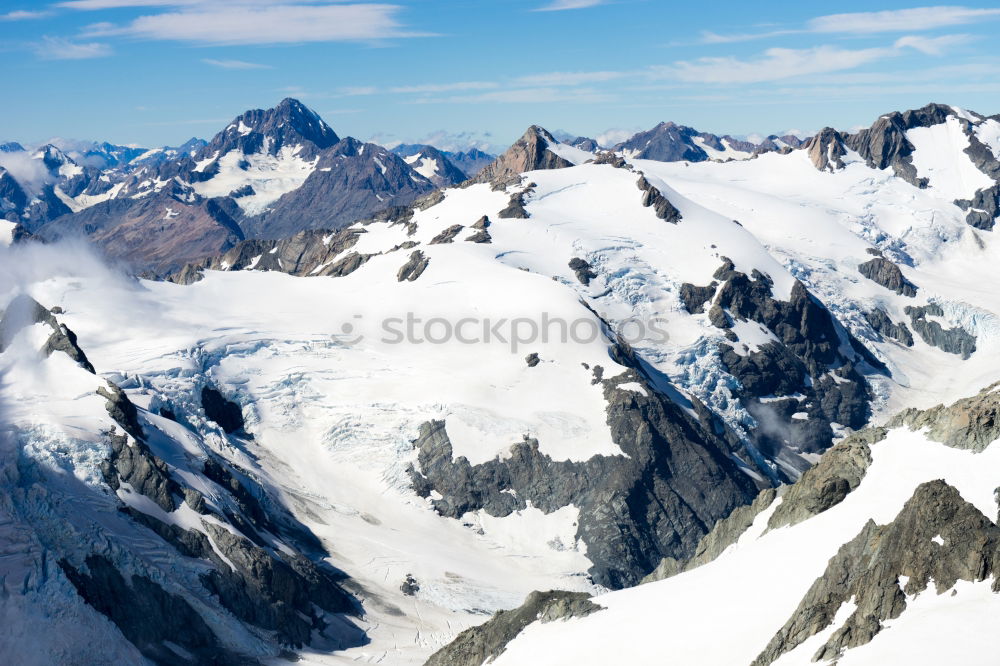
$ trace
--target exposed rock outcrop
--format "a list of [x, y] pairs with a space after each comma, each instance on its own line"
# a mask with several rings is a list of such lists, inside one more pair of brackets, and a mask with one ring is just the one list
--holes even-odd
[[974, 506], [963, 499], [957, 490], [940, 479], [920, 485], [895, 519], [887, 525], [880, 526], [870, 521], [854, 539], [843, 546], [830, 561], [825, 572], [811, 587], [795, 612], [754, 662], [754, 666], [765, 666], [831, 625], [840, 608], [850, 602], [857, 608], [813, 656], [814, 661], [837, 660], [845, 650], [869, 643], [884, 627], [889, 620], [896, 619], [906, 611], [910, 597], [919, 594], [941, 593], [953, 587], [958, 580], [979, 581], [1000, 575], [1000, 529]]
[[[410, 470], [415, 490], [424, 497], [441, 495], [432, 504], [441, 515], [457, 518], [468, 512], [482, 509], [493, 516], [505, 516], [530, 504], [548, 513], [571, 504], [580, 509], [577, 537], [586, 543], [594, 581], [614, 589], [636, 583], [665, 557], [685, 558], [691, 555], [701, 537], [720, 519], [755, 496], [758, 489], [730, 457], [730, 443], [715, 433], [719, 423], [703, 424], [693, 419], [634, 369], [610, 379], [594, 378], [603, 385], [612, 439], [627, 456], [595, 456], [583, 462], [555, 461], [540, 450], [540, 442], [529, 437], [511, 447], [510, 454], [475, 466], [463, 457], [455, 458], [443, 421], [424, 423], [414, 444], [418, 451], [418, 466]], [[639, 382], [643, 392], [617, 388], [621, 383]], [[619, 362], [636, 366], [625, 350], [618, 353]]]
[[244, 429], [244, 420], [241, 407], [236, 403], [227, 399], [215, 388], [208, 386], [204, 386], [201, 391], [201, 404], [207, 418], [219, 425], [227, 433], [233, 433]]
[[84, 601], [110, 619], [142, 654], [156, 664], [167, 665], [208, 663], [229, 666], [245, 665], [257, 663], [254, 659], [228, 654], [219, 646], [218, 639], [198, 612], [183, 598], [169, 592], [148, 577], [134, 574], [127, 580], [107, 558], [101, 555], [94, 554], [87, 557], [83, 565], [75, 566], [63, 558], [58, 564]]
[[939, 405], [926, 410], [906, 409], [896, 415], [889, 423], [889, 427], [907, 426], [913, 430], [927, 429], [927, 437], [952, 447], [980, 452], [1000, 437], [1000, 384], [994, 384], [978, 394], [958, 401], [951, 405]]
[[[753, 434], [759, 448], [773, 458], [792, 445], [800, 452], [817, 452], [825, 450], [833, 439], [833, 422], [856, 430], [866, 425], [870, 414], [871, 392], [862, 372], [866, 366], [876, 371], [884, 371], [884, 367], [867, 349], [839, 324], [826, 308], [798, 281], [794, 282], [788, 302], [774, 299], [771, 278], [756, 271], [750, 277], [735, 270], [727, 258], [714, 276], [720, 283], [709, 316], [711, 322], [721, 328], [730, 328], [729, 318], [757, 322], [773, 335], [773, 341], [740, 351], [730, 344], [721, 344], [721, 356], [724, 366], [741, 384], [740, 398], [759, 426]], [[803, 472], [809, 465], [795, 456], [783, 456], [783, 463]]]
[[92, 373], [96, 371], [77, 342], [77, 337], [74, 332], [64, 325], [60, 324], [52, 313], [26, 294], [20, 294], [10, 302], [0, 318], [0, 353], [10, 345], [17, 333], [33, 324], [46, 324], [52, 331], [42, 348], [42, 353], [47, 357], [56, 351], [64, 353], [82, 367]]
[[883, 310], [876, 308], [875, 310], [864, 312], [865, 319], [872, 327], [876, 332], [885, 337], [893, 339], [908, 347], [913, 346], [914, 342], [912, 334], [907, 326], [904, 322], [894, 323]]
[[526, 627], [537, 620], [544, 623], [585, 616], [603, 609], [592, 601], [586, 593], [562, 591], [535, 592], [530, 594], [522, 605], [516, 609], [498, 612], [485, 623], [462, 632], [449, 644], [431, 656], [424, 666], [479, 666], [492, 660], [504, 652], [507, 645]]
[[724, 552], [728, 547], [737, 542], [742, 534], [751, 526], [758, 515], [771, 506], [777, 497], [779, 490], [772, 488], [763, 489], [751, 504], [739, 507], [728, 516], [718, 521], [710, 532], [701, 539], [693, 556], [685, 560], [677, 560], [673, 558], [664, 558], [654, 571], [641, 580], [643, 584], [668, 578], [712, 561]]
[[946, 329], [938, 322], [926, 318], [930, 316], [944, 317], [944, 310], [936, 302], [923, 306], [907, 306], [904, 311], [911, 319], [912, 327], [926, 344], [937, 347], [946, 352], [961, 356], [963, 360], [967, 360], [976, 350], [976, 337], [961, 327], [954, 327]]
[[847, 153], [843, 135], [833, 128], [826, 127], [807, 141], [804, 147], [811, 161], [818, 170], [832, 172], [844, 168], [845, 164], [843, 160]]
[[429, 243], [430, 245], [452, 243], [454, 239], [461, 231], [464, 227], [461, 225], [455, 224], [457, 225], [452, 225], [442, 231], [433, 238]]
[[580, 257], [575, 257], [570, 260], [568, 265], [571, 270], [573, 270], [579, 282], [585, 286], [589, 286], [590, 282], [597, 277], [597, 273], [593, 269], [590, 263]]
[[643, 192], [642, 199], [642, 206], [654, 208], [653, 209], [657, 217], [671, 223], [676, 223], [682, 219], [681, 214], [660, 191], [649, 182], [644, 175], [641, 175], [637, 183], [638, 188]]
[[560, 143], [547, 130], [533, 124], [511, 147], [478, 173], [469, 183], [482, 183], [503, 181], [529, 171], [537, 170], [556, 169], [571, 167], [572, 163], [550, 150], [548, 146]]
[[429, 259], [419, 250], [414, 250], [410, 255], [408, 260], [399, 270], [397, 274], [397, 279], [399, 282], [408, 281], [416, 281], [427, 267], [429, 263]]
[[876, 257], [859, 265], [858, 270], [866, 278], [900, 295], [915, 298], [918, 288], [904, 277], [899, 266], [883, 257]]
[[683, 283], [678, 294], [688, 313], [693, 314], [699, 314], [704, 312], [704, 305], [714, 297], [718, 284], [714, 281], [707, 286], [702, 287], [689, 283]]

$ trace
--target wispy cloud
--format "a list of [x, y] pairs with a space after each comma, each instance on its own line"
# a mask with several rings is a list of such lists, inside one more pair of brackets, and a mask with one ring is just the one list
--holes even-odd
[[868, 34], [873, 33], [921, 31], [944, 27], [969, 24], [983, 20], [1000, 18], [1000, 9], [977, 9], [958, 6], [937, 6], [933, 7], [880, 11], [836, 14], [818, 17], [807, 23], [810, 32]]
[[701, 34], [701, 42], [708, 44], [724, 44], [766, 39], [787, 35], [802, 34], [837, 34], [866, 35], [896, 32], [917, 32], [961, 25], [966, 25], [985, 20], [1000, 19], [1000, 9], [978, 9], [959, 6], [937, 6], [931, 7], [881, 11], [845, 13], [820, 16], [807, 21], [803, 27], [792, 27], [752, 33], [721, 34], [705, 30]]
[[910, 48], [928, 55], [941, 55], [947, 47], [964, 42], [967, 38], [963, 35], [948, 35], [935, 38], [909, 36], [898, 39], [891, 47], [877, 47], [861, 49], [846, 49], [826, 45], [805, 49], [771, 48], [765, 50], [761, 56], [748, 59], [732, 57], [705, 57], [690, 61], [679, 61], [672, 65], [652, 68], [659, 77], [690, 82], [721, 84], [756, 83], [781, 80], [796, 77], [854, 69], [873, 62], [902, 55]]
[[553, 87], [549, 88], [521, 88], [498, 90], [472, 95], [466, 95], [418, 98], [412, 102], [416, 104], [459, 103], [493, 103], [516, 104], [565, 103], [593, 103], [613, 101], [615, 96], [606, 92], [589, 89], [569, 89]]
[[341, 96], [364, 96], [377, 94], [380, 90], [374, 86], [348, 86], [346, 87], [342, 87], [338, 89], [338, 94]]
[[521, 76], [513, 80], [514, 85], [523, 86], [576, 86], [584, 84], [604, 82], [628, 76], [628, 72], [604, 71], [593, 71], [589, 72], [555, 72]]
[[968, 44], [979, 39], [975, 36], [962, 34], [946, 35], [933, 38], [915, 35], [905, 36], [897, 40], [894, 45], [897, 48], [909, 47], [928, 55], [943, 55], [950, 47]]
[[387, 90], [391, 93], [410, 94], [422, 94], [446, 92], [476, 90], [484, 90], [496, 88], [500, 85], [494, 82], [474, 81], [468, 81], [466, 82], [460, 82], [441, 84], [425, 84], [409, 86], [392, 87]]
[[[370, 41], [427, 35], [406, 30], [397, 18], [402, 6], [389, 4], [302, 4], [241, 2], [236, 4], [189, 2], [170, 11], [138, 17], [126, 24], [117, 25], [104, 22], [91, 25], [83, 32], [87, 36], [124, 36], [142, 39], [176, 41], [215, 45], [258, 44], [279, 44], [342, 41]], [[69, 5], [79, 9], [94, 9], [96, 5], [107, 6], [116, 0], [79, 0]], [[134, 6], [141, 4], [134, 0], [126, 4]]]
[[547, 5], [538, 8], [532, 11], [558, 11], [580, 9], [592, 7], [603, 4], [605, 0], [554, 0]]
[[43, 11], [15, 10], [0, 15], [0, 21], [15, 21], [37, 19], [43, 18], [51, 15], [53, 13], [49, 11]]
[[34, 52], [41, 58], [48, 60], [76, 60], [97, 58], [109, 56], [114, 52], [108, 44], [95, 42], [87, 43], [74, 42], [63, 38], [46, 36], [41, 41], [33, 45]]
[[273, 69], [273, 66], [231, 59], [225, 60], [219, 60], [206, 58], [201, 61], [217, 68], [236, 70], [248, 70]]

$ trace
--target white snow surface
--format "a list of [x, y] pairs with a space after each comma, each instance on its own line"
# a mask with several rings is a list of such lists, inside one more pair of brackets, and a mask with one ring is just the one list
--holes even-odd
[[968, 155], [962, 151], [969, 146], [969, 140], [962, 129], [962, 125], [957, 118], [950, 116], [945, 122], [925, 128], [919, 127], [906, 131], [906, 138], [916, 147], [912, 158], [918, 177], [927, 177], [930, 182], [930, 187], [942, 196], [952, 199], [971, 199], [977, 190], [994, 186], [994, 181], [974, 165]]
[[[603, 392], [583, 363], [613, 378], [624, 370], [608, 357], [609, 344], [589, 306], [613, 327], [629, 321], [658, 321], [670, 338], [629, 340], [642, 358], [686, 393], [696, 395], [735, 427], [748, 423], [715, 351], [722, 334], [701, 315], [688, 315], [678, 297], [681, 283], [708, 285], [725, 256], [747, 275], [756, 270], [772, 278], [774, 297], [786, 300], [798, 279], [885, 362], [893, 376], [872, 379], [879, 417], [904, 406], [924, 407], [973, 394], [1000, 377], [1000, 293], [994, 289], [1000, 248], [993, 235], [969, 228], [952, 195], [976, 180], [941, 174], [962, 152], [943, 150], [940, 162], [918, 162], [933, 185], [924, 191], [855, 160], [836, 173], [820, 173], [802, 151], [742, 161], [688, 164], [632, 161], [682, 213], [682, 221], [670, 225], [642, 206], [637, 172], [591, 164], [524, 175], [535, 185], [526, 220], [498, 218], [511, 194], [482, 185], [446, 190], [444, 202], [414, 214], [415, 234], [402, 225], [368, 224], [353, 251], [376, 255], [348, 277], [296, 277], [275, 272], [213, 271], [192, 286], [111, 280], [100, 275], [28, 272], [30, 293], [47, 307], [58, 305], [98, 372], [127, 383], [133, 399], [192, 407], [192, 381], [210, 381], [239, 400], [254, 438], [243, 454], [199, 421], [196, 433], [145, 411], [167, 433], [162, 454], [193, 455], [206, 445], [255, 467], [332, 553], [330, 561], [358, 582], [371, 644], [336, 655], [306, 649], [303, 663], [418, 663], [464, 628], [521, 602], [532, 589], [587, 589], [587, 543], [575, 538], [575, 506], [546, 515], [533, 507], [504, 518], [472, 513], [460, 520], [444, 519], [411, 490], [406, 466], [417, 461], [412, 443], [422, 422], [443, 419], [455, 451], [473, 464], [503, 456], [525, 435], [537, 438], [542, 452], [562, 461], [621, 454], [605, 423]], [[531, 626], [498, 663], [643, 663], [668, 653], [676, 663], [749, 663], [783, 623], [839, 545], [853, 537], [868, 518], [887, 523], [921, 481], [944, 478], [993, 518], [997, 445], [977, 456], [929, 442], [918, 434], [898, 431], [872, 449], [875, 461], [862, 486], [837, 507], [793, 528], [763, 534], [761, 522], [716, 562], [667, 581], [598, 597], [607, 610], [576, 621]], [[87, 482], [99, 483], [99, 433], [109, 419], [92, 387], [70, 381], [34, 394], [20, 387], [70, 371], [54, 356], [37, 370], [15, 369], [0, 386], [0, 407], [34, 429], [33, 454]], [[257, 194], [237, 201], [259, 211], [304, 180], [315, 166], [287, 148], [278, 157], [250, 156], [251, 168], [240, 170], [236, 153], [220, 157], [220, 174], [195, 186], [211, 197], [250, 183]], [[917, 340], [912, 348], [876, 338], [862, 312], [879, 306], [895, 321], [906, 321], [905, 305], [941, 304], [943, 326], [961, 325], [977, 335], [977, 350], [967, 362]], [[899, 296], [860, 276], [856, 267], [873, 256], [867, 250], [883, 251], [919, 289], [916, 299]], [[467, 226], [484, 214], [490, 216], [492, 244], [465, 243], [426, 244], [449, 225]], [[410, 253], [392, 249], [406, 241], [415, 241], [431, 262], [417, 281], [399, 283], [395, 275]], [[584, 339], [561, 339], [557, 324], [546, 339], [526, 336], [545, 317], [599, 332]], [[737, 321], [738, 349], [753, 349], [771, 338], [755, 324]], [[588, 260], [599, 276], [584, 287], [567, 266], [573, 256]], [[510, 325], [487, 343], [483, 323], [527, 319], [515, 340]], [[392, 342], [410, 316], [421, 341]], [[419, 580], [419, 594], [406, 598], [398, 588], [407, 573]], [[472, 319], [462, 332], [479, 340], [470, 344], [454, 337], [456, 322]], [[918, 154], [944, 139], [917, 134]], [[440, 335], [450, 321], [453, 336], [438, 345], [427, 340]], [[528, 353], [537, 353], [542, 363], [527, 368]], [[719, 625], [730, 628], [726, 641], [716, 640]], [[898, 624], [925, 631], [914, 617]]]
[[16, 226], [16, 223], [5, 220], [0, 220], [0, 246], [9, 246], [13, 241], [13, 233]]
[[[1000, 463], [1000, 445], [995, 443], [979, 454], [944, 446], [929, 440], [921, 433], [898, 428], [872, 447], [873, 462], [859, 487], [838, 505], [798, 525], [761, 533], [771, 511], [760, 513], [748, 533], [713, 562], [669, 579], [595, 597], [594, 601], [606, 609], [583, 618], [528, 626], [493, 663], [500, 666], [537, 664], [579, 666], [614, 663], [661, 664], [664, 655], [670, 655], [671, 663], [726, 666], [751, 663], [796, 609], [803, 596], [842, 544], [855, 537], [869, 519], [881, 524], [892, 521], [920, 483], [942, 478], [987, 516], [994, 519], [998, 508], [993, 492]], [[992, 593], [987, 582], [958, 584], [955, 598], [931, 587], [909, 602], [907, 610], [868, 645], [849, 650], [839, 663], [873, 664], [902, 662], [921, 665], [948, 663], [992, 663], [998, 641], [993, 613], [1000, 607], [1000, 596]], [[788, 654], [782, 664], [809, 664], [814, 651]], [[947, 653], [967, 655], [970, 660], [943, 658]], [[949, 636], [948, 629], [958, 629], [957, 636]]]
[[[254, 193], [248, 196], [237, 197], [236, 202], [246, 214], [253, 215], [263, 212], [283, 195], [300, 187], [315, 169], [319, 158], [310, 161], [299, 156], [303, 146], [283, 146], [275, 156], [263, 151], [249, 156], [235, 150], [218, 157], [219, 171], [212, 179], [192, 184], [193, 189], [200, 195], [206, 197], [224, 196], [247, 185], [253, 187]], [[244, 168], [239, 167], [243, 160], [250, 164]], [[196, 170], [205, 168], [200, 162]]]

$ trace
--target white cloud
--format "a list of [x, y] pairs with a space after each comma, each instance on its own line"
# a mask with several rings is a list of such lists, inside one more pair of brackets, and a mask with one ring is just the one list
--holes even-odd
[[595, 141], [603, 148], [609, 148], [630, 138], [641, 130], [637, 128], [630, 129], [616, 128], [611, 128], [599, 134], [595, 137]]
[[29, 195], [37, 194], [45, 184], [51, 182], [52, 177], [42, 160], [33, 158], [31, 152], [0, 152], [0, 167], [6, 169]]
[[373, 95], [378, 93], [378, 88], [371, 86], [351, 86], [339, 88], [338, 93], [342, 96], [360, 96]]
[[604, 71], [595, 71], [593, 72], [554, 72], [518, 77], [513, 80], [513, 84], [519, 86], [575, 86], [587, 83], [603, 82], [621, 78], [629, 74], [624, 72]]
[[34, 44], [34, 50], [39, 57], [49, 60], [73, 60], [97, 58], [109, 56], [113, 51], [108, 44], [94, 42], [88, 43], [73, 42], [64, 38], [44, 36], [41, 42]]
[[[246, 44], [277, 44], [340, 41], [371, 41], [390, 38], [426, 36], [404, 30], [396, 18], [402, 7], [390, 4], [318, 4], [244, 3], [225, 3], [197, 4], [167, 12], [139, 17], [124, 25], [100, 23], [89, 26], [85, 32], [89, 36], [125, 36], [143, 39], [177, 41], [221, 45]], [[113, 0], [93, 0], [105, 4]]]
[[497, 88], [499, 84], [492, 82], [471, 81], [467, 82], [459, 82], [443, 84], [427, 84], [408, 86], [403, 86], [391, 88], [387, 92], [394, 93], [410, 94], [419, 93], [425, 94], [432, 93], [473, 90], [484, 90]]
[[474, 95], [440, 97], [434, 98], [419, 98], [412, 102], [419, 104], [442, 103], [524, 103], [528, 104], [551, 103], [595, 103], [612, 101], [615, 96], [590, 89], [553, 88], [518, 88], [492, 91]]
[[217, 68], [239, 70], [268, 69], [273, 69], [273, 67], [268, 65], [254, 63], [238, 60], [219, 60], [206, 58], [201, 61]]
[[724, 35], [709, 31], [702, 31], [701, 36], [701, 42], [707, 44], [720, 44], [733, 43], [757, 40], [792, 34], [798, 34], [804, 32], [803, 30], [777, 30], [773, 31], [758, 33], [744, 33]]
[[970, 38], [964, 35], [946, 35], [935, 38], [909, 36], [901, 38], [891, 47], [877, 47], [854, 50], [825, 45], [804, 49], [771, 48], [764, 51], [761, 56], [746, 60], [733, 57], [705, 57], [692, 61], [680, 61], [669, 66], [651, 67], [652, 75], [695, 83], [758, 83], [853, 69], [866, 64], [902, 55], [910, 48], [928, 55], [940, 55], [950, 46], [967, 42]]
[[895, 42], [894, 47], [899, 48], [909, 47], [928, 55], [942, 55], [949, 47], [959, 45], [967, 44], [977, 38], [970, 35], [946, 35], [933, 38], [912, 35], [900, 38]]
[[558, 11], [587, 8], [596, 6], [604, 3], [604, 0], [555, 0], [542, 7], [536, 9], [533, 11]]
[[835, 33], [865, 33], [904, 32], [928, 30], [943, 27], [967, 24], [986, 19], [1000, 18], [1000, 9], [976, 9], [959, 6], [938, 6], [932, 7], [870, 12], [846, 13], [823, 16], [810, 20], [807, 25], [811, 32]]
[[725, 35], [709, 31], [702, 31], [700, 42], [707, 44], [723, 44], [750, 41], [788, 35], [813, 33], [834, 34], [874, 34], [894, 32], [916, 32], [951, 26], [964, 25], [986, 20], [1000, 19], [1000, 9], [977, 9], [958, 6], [936, 6], [930, 7], [868, 12], [843, 13], [817, 17], [807, 21], [804, 27], [780, 29], [757, 33], [741, 33]]
[[36, 19], [44, 18], [51, 15], [51, 12], [47, 11], [14, 10], [0, 15], [0, 21], [12, 21]]

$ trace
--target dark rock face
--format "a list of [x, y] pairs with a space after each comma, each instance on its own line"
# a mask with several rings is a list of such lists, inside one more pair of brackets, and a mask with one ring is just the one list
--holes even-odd
[[642, 201], [642, 205], [646, 207], [652, 207], [655, 212], [657, 217], [671, 223], [676, 223], [682, 219], [681, 214], [659, 190], [651, 184], [644, 176], [640, 176], [636, 186], [643, 192]]
[[[716, 521], [752, 499], [757, 489], [731, 457], [730, 444], [715, 433], [716, 424], [702, 425], [659, 392], [635, 369], [615, 378], [595, 381], [603, 383], [612, 438], [627, 456], [595, 456], [584, 462], [555, 461], [540, 451], [538, 441], [527, 437], [512, 447], [510, 456], [473, 466], [463, 457], [455, 458], [443, 421], [424, 423], [416, 444], [419, 468], [410, 470], [414, 488], [424, 498], [436, 490], [442, 498], [433, 502], [436, 510], [445, 516], [458, 518], [468, 511], [483, 509], [493, 516], [505, 516], [530, 504], [548, 513], [573, 503], [580, 511], [577, 536], [587, 544], [587, 556], [594, 564], [590, 572], [595, 582], [615, 589], [636, 583], [665, 557], [689, 557], [699, 540]], [[626, 382], [639, 382], [646, 394], [617, 388]], [[616, 353], [629, 367], [638, 367], [626, 350]]]
[[919, 127], [926, 127], [945, 122], [948, 116], [955, 114], [951, 107], [938, 104], [930, 104], [920, 109], [901, 112], [894, 112], [881, 116], [872, 126], [846, 138], [846, 145], [860, 154], [870, 168], [883, 169], [892, 167], [895, 175], [918, 187], [923, 188], [927, 186], [927, 179], [918, 177], [912, 162], [914, 147], [905, 136], [905, 131]]
[[484, 244], [488, 244], [492, 243], [492, 238], [488, 230], [483, 229], [473, 233], [465, 239], [468, 242]]
[[[828, 448], [833, 436], [831, 422], [857, 430], [866, 424], [870, 415], [871, 392], [859, 369], [867, 366], [883, 372], [885, 368], [858, 341], [839, 325], [826, 308], [796, 280], [788, 301], [773, 299], [771, 279], [755, 271], [752, 277], [736, 271], [727, 258], [714, 277], [721, 282], [710, 313], [710, 321], [721, 328], [728, 327], [728, 318], [758, 322], [778, 339], [744, 354], [738, 353], [732, 345], [722, 344], [722, 364], [741, 383], [740, 399], [759, 425], [754, 434], [759, 448], [771, 457], [778, 455], [792, 443], [799, 451], [818, 452]], [[807, 466], [803, 461], [789, 458], [784, 461], [803, 472]], [[794, 414], [805, 412], [806, 420], [792, 418]], [[841, 352], [843, 348], [852, 349], [854, 353]], [[773, 399], [781, 396], [791, 396], [782, 400]]]
[[169, 468], [152, 454], [144, 442], [136, 439], [130, 444], [129, 439], [123, 435], [112, 434], [107, 438], [113, 452], [102, 465], [102, 471], [105, 481], [112, 490], [117, 490], [123, 482], [127, 483], [137, 492], [151, 499], [166, 512], [173, 512], [178, 506], [176, 498], [182, 494], [180, 486], [171, 478]]
[[997, 383], [974, 396], [960, 400], [949, 406], [939, 405], [927, 410], [922, 411], [911, 408], [902, 411], [889, 422], [888, 427], [908, 426], [912, 430], [927, 429], [927, 436], [931, 439], [955, 448], [981, 452], [1000, 436], [1000, 394], [996, 394]]
[[[957, 490], [941, 480], [921, 484], [891, 524], [880, 526], [871, 521], [831, 559], [826, 571], [813, 585], [793, 615], [754, 662], [754, 666], [764, 666], [831, 625], [839, 607], [852, 600], [858, 607], [812, 658], [818, 661], [836, 660], [846, 649], [868, 644], [888, 620], [897, 618], [907, 610], [907, 595], [930, 592], [928, 588], [932, 581], [939, 593], [953, 587], [958, 580], [981, 581], [1000, 573], [1000, 529], [974, 506], [965, 501]], [[909, 579], [903, 588], [900, 580], [902, 575]]]
[[863, 276], [900, 295], [911, 297], [916, 297], [917, 287], [907, 280], [903, 275], [900, 268], [894, 263], [883, 257], [876, 257], [859, 265], [858, 270]]
[[0, 215], [12, 211], [15, 216], [27, 206], [28, 202], [28, 197], [20, 185], [6, 169], [0, 166]]
[[883, 310], [876, 308], [875, 310], [864, 313], [865, 319], [872, 327], [876, 332], [885, 337], [893, 339], [908, 347], [913, 346], [914, 342], [912, 334], [906, 324], [902, 322], [897, 324], [891, 321], [889, 317]]
[[522, 606], [512, 610], [498, 612], [486, 623], [469, 629], [458, 635], [455, 640], [431, 656], [424, 666], [479, 666], [492, 660], [504, 652], [507, 645], [526, 627], [537, 620], [543, 623], [575, 617], [580, 618], [603, 609], [592, 601], [586, 593], [562, 591], [534, 592], [529, 595]]
[[[468, 178], [465, 172], [458, 168], [445, 153], [429, 145], [411, 145], [409, 146], [399, 146], [393, 149], [393, 153], [401, 157], [414, 168], [424, 172], [431, 172], [426, 176], [435, 187], [444, 188], [458, 185]], [[431, 169], [425, 169], [420, 167], [431, 167]]]
[[757, 516], [771, 505], [778, 495], [778, 490], [771, 487], [763, 490], [751, 504], [739, 507], [728, 516], [716, 522], [715, 526], [699, 543], [693, 556], [685, 560], [677, 560], [673, 558], [664, 558], [654, 571], [641, 580], [643, 584], [668, 578], [712, 561], [730, 546], [738, 541], [740, 537], [753, 523]]
[[433, 238], [429, 243], [430, 245], [452, 243], [454, 239], [461, 231], [465, 227], [455, 224], [443, 230]]
[[701, 287], [688, 283], [683, 283], [680, 289], [679, 296], [687, 312], [691, 314], [699, 314], [704, 312], [704, 305], [714, 297], [717, 285], [717, 282], [712, 282], [709, 286]]
[[926, 316], [943, 316], [944, 312], [940, 306], [934, 303], [923, 306], [909, 306], [905, 307], [905, 313], [911, 317], [911, 324], [913, 328], [925, 343], [939, 348], [946, 352], [959, 355], [966, 361], [976, 350], [976, 338], [964, 329], [959, 327], [945, 329], [936, 321], [928, 320]]
[[507, 207], [498, 212], [498, 216], [502, 219], [528, 219], [530, 216], [525, 207], [525, 195], [530, 194], [531, 188], [526, 191], [512, 193]]
[[871, 427], [854, 433], [827, 451], [818, 463], [803, 474], [801, 478], [782, 495], [782, 502], [768, 520], [768, 529], [776, 529], [790, 525], [795, 525], [823, 512], [843, 501], [849, 493], [859, 486], [872, 461], [870, 446], [882, 440], [887, 432], [885, 428]]
[[963, 210], [967, 210], [966, 222], [972, 227], [988, 231], [993, 229], [1000, 212], [1000, 183], [989, 188], [978, 190], [972, 200], [960, 200], [956, 202]]
[[201, 279], [204, 270], [273, 270], [299, 276], [312, 275], [344, 276], [360, 267], [371, 256], [349, 252], [364, 230], [354, 228], [338, 231], [304, 231], [282, 240], [248, 240], [238, 244], [223, 254], [188, 265], [166, 276], [166, 280], [181, 284], [190, 284]]
[[649, 159], [668, 162], [677, 161], [699, 162], [709, 160], [708, 154], [693, 142], [694, 137], [703, 136], [698, 131], [689, 127], [677, 125], [671, 122], [662, 122], [650, 130], [638, 133], [626, 141], [615, 146], [615, 151], [630, 151], [634, 153], [634, 157], [640, 159]]
[[540, 363], [540, 359], [538, 353], [530, 353], [525, 357], [525, 361], [528, 367], [535, 367]]
[[[238, 117], [197, 154], [200, 158], [217, 152], [221, 155], [235, 149], [248, 154], [257, 152], [266, 147], [271, 155], [277, 154], [284, 146], [312, 145], [321, 150], [337, 144], [341, 140], [332, 129], [314, 112], [295, 99], [286, 98], [274, 108], [249, 110]], [[265, 142], [268, 137], [271, 141]]]
[[118, 198], [102, 202], [73, 214], [69, 212], [34, 230], [35, 236], [47, 241], [84, 234], [109, 257], [126, 262], [138, 271], [165, 272], [179, 268], [186, 263], [227, 250], [246, 237], [233, 216], [238, 214], [215, 200], [192, 200], [186, 193], [166, 190], [138, 198]]
[[[59, 566], [87, 604], [110, 619], [128, 640], [138, 648], [143, 655], [155, 663], [164, 665], [209, 663], [222, 665], [253, 664], [255, 660], [228, 654], [220, 648], [217, 638], [201, 616], [185, 599], [167, 592], [163, 587], [146, 577], [134, 574], [127, 580], [109, 560], [101, 555], [94, 554], [86, 557], [85, 566], [75, 567], [64, 559], [59, 561]], [[175, 651], [168, 643], [180, 646], [188, 655]]]
[[828, 126], [807, 141], [804, 147], [816, 168], [821, 171], [834, 171], [844, 168], [843, 158], [847, 155], [843, 134]]
[[591, 281], [598, 276], [589, 263], [581, 258], [575, 257], [570, 260], [568, 267], [573, 270], [579, 282], [585, 286], [589, 286]]
[[420, 586], [416, 580], [411, 574], [407, 574], [407, 575], [400, 587], [402, 593], [407, 596], [414, 596], [420, 590]]
[[15, 335], [27, 326], [38, 323], [44, 323], [52, 329], [52, 333], [46, 341], [41, 351], [47, 357], [56, 351], [64, 353], [82, 367], [92, 373], [96, 371], [77, 342], [77, 337], [74, 332], [64, 325], [60, 324], [50, 311], [46, 309], [28, 295], [20, 294], [10, 302], [0, 318], [0, 352], [10, 345]]
[[237, 432], [244, 428], [244, 421], [241, 408], [238, 404], [228, 400], [217, 390], [206, 385], [201, 392], [201, 403], [207, 417], [219, 425], [227, 433]]
[[408, 261], [398, 270], [397, 279], [399, 282], [408, 281], [416, 281], [420, 276], [427, 267], [429, 263], [429, 259], [419, 250], [414, 250], [410, 255]]
[[468, 182], [473, 183], [499, 182], [517, 176], [527, 171], [566, 168], [574, 165], [570, 162], [548, 149], [548, 145], [560, 143], [546, 130], [533, 124], [509, 149], [484, 168]]
[[246, 237], [277, 239], [289, 236], [305, 229], [340, 229], [356, 221], [366, 219], [391, 206], [406, 206], [435, 189], [431, 182], [417, 173], [398, 156], [377, 145], [365, 143], [347, 137], [321, 153], [317, 167], [300, 187], [282, 196], [263, 214], [241, 220], [240, 225]]

